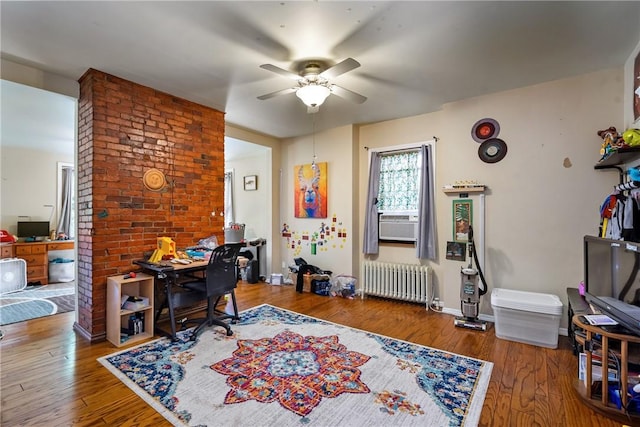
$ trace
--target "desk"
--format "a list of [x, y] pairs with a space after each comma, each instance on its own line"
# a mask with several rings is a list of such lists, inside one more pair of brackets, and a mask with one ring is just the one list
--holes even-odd
[[[195, 277], [200, 278], [206, 270], [209, 260], [195, 261], [188, 265], [163, 261], [160, 263], [152, 263], [142, 260], [133, 262], [139, 266], [146, 272], [153, 275], [164, 284], [164, 298], [157, 308], [154, 320], [156, 324], [163, 309], [167, 308], [169, 313], [171, 328], [170, 332], [165, 331], [155, 326], [155, 330], [166, 335], [175, 340], [176, 338], [176, 325], [175, 310], [182, 307], [190, 307], [204, 300], [196, 292], [184, 291], [178, 286], [182, 278], [191, 279]], [[233, 320], [240, 320], [236, 315]]]
[[45, 241], [43, 242], [22, 242], [13, 244], [13, 252], [16, 257], [24, 259], [27, 265], [27, 283], [38, 282], [44, 285], [48, 284], [48, 253], [52, 251], [69, 250], [74, 250], [74, 241]]

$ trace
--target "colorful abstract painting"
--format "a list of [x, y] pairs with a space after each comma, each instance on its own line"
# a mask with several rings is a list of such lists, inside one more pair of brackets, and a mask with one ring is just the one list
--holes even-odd
[[321, 162], [294, 166], [294, 212], [296, 218], [327, 218], [327, 162]]

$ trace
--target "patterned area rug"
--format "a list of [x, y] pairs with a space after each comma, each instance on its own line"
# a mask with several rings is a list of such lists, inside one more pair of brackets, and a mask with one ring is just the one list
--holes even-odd
[[474, 426], [478, 423], [493, 364], [324, 321], [268, 305], [261, 305], [241, 313], [241, 321], [232, 326], [235, 335], [227, 337], [221, 327], [207, 328], [195, 342], [189, 341], [190, 331], [181, 332], [178, 340], [160, 339], [98, 359], [102, 364], [174, 425], [206, 426], [219, 425], [254, 425], [379, 426], [383, 425], [420, 426]]
[[24, 290], [6, 294], [0, 296], [0, 325], [6, 325], [45, 316], [71, 311], [75, 309], [75, 282], [65, 283], [47, 285], [27, 286]]

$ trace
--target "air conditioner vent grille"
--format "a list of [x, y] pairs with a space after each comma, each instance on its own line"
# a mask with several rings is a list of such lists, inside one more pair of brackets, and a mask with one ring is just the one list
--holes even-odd
[[407, 214], [381, 214], [379, 218], [379, 240], [409, 242], [415, 242], [417, 237], [417, 225], [418, 227], [417, 215]]

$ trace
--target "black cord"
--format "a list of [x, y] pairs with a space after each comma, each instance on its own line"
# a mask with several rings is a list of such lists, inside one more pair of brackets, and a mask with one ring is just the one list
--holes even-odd
[[474, 239], [473, 234], [473, 229], [471, 225], [469, 225], [469, 240], [470, 238], [472, 252], [476, 267], [478, 271], [483, 287], [479, 287], [479, 295], [482, 296], [486, 294], [488, 290], [488, 286], [484, 277], [481, 267], [480, 267], [475, 247]]

